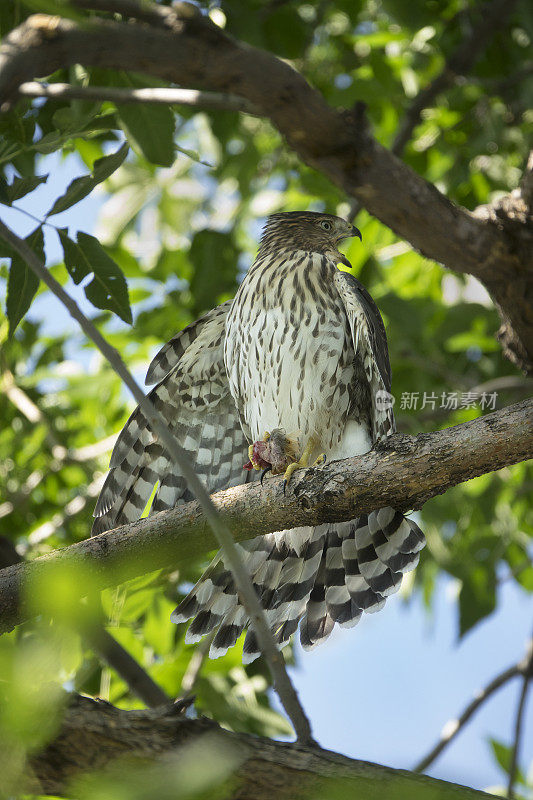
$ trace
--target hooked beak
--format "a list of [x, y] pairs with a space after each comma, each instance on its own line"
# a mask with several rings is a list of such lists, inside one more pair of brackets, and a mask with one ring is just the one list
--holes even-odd
[[349, 225], [349, 228], [347, 232], [340, 235], [337, 242], [338, 243], [348, 238], [357, 237], [362, 241], [362, 235], [359, 229], [353, 225]]

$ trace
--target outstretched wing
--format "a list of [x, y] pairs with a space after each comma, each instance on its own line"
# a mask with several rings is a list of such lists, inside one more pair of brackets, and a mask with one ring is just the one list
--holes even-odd
[[372, 440], [374, 444], [395, 432], [395, 426], [391, 392], [391, 370], [385, 328], [379, 310], [365, 287], [351, 275], [339, 270], [335, 276], [335, 283], [344, 305], [348, 317], [356, 359], [362, 364], [370, 392], [372, 431]]
[[[223, 357], [226, 315], [231, 305], [229, 301], [214, 309], [181, 332], [162, 348], [150, 365], [147, 375], [147, 383], [158, 382], [148, 395], [179, 443], [189, 454], [197, 474], [204, 482], [209, 492], [245, 482], [247, 474], [243, 470], [248, 442], [242, 429], [237, 409], [230, 393]], [[157, 484], [152, 510], [160, 511], [192, 499], [179, 467], [171, 462], [165, 450], [154, 435], [141, 409], [137, 407], [121, 432], [112, 453], [109, 472], [94, 513], [93, 535], [140, 518]]]

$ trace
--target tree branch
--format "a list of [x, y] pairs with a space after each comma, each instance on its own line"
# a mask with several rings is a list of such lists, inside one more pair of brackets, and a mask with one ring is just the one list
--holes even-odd
[[180, 706], [169, 706], [143, 711], [122, 711], [110, 705], [79, 696], [72, 696], [58, 735], [43, 751], [30, 757], [30, 766], [46, 794], [64, 794], [71, 791], [72, 779], [95, 772], [101, 776], [117, 761], [122, 784], [129, 779], [135, 782], [151, 764], [158, 765], [158, 777], [167, 768], [170, 787], [176, 779], [176, 758], [186, 759], [187, 750], [196, 752], [198, 761], [190, 764], [190, 770], [200, 769], [205, 762], [227, 765], [225, 777], [231, 776], [231, 782], [224, 796], [236, 800], [271, 800], [274, 791], [278, 800], [302, 800], [321, 797], [350, 797], [368, 800], [417, 798], [421, 800], [472, 800], [493, 797], [474, 790], [431, 778], [346, 757], [320, 748], [273, 741], [246, 734], [233, 733], [204, 718], [192, 720], [183, 717]]
[[142, 391], [128, 370], [118, 352], [112, 348], [89, 319], [84, 314], [74, 300], [68, 295], [26, 243], [15, 234], [0, 219], [0, 235], [24, 260], [27, 265], [48, 287], [66, 308], [90, 340], [94, 343], [129, 389], [139, 404], [153, 431], [167, 450], [174, 463], [178, 464], [190, 490], [195, 496], [205, 515], [206, 520], [224, 554], [232, 573], [242, 601], [257, 637], [260, 648], [271, 673], [274, 687], [286, 712], [292, 723], [298, 739], [305, 742], [313, 741], [309, 723], [287, 672], [283, 655], [278, 648], [264, 612], [229, 528], [219, 514], [202, 481], [198, 478], [186, 452], [177, 442], [164, 420], [151, 401]]
[[[224, 523], [231, 528], [235, 541], [242, 541], [270, 532], [300, 526], [347, 520], [385, 505], [402, 510], [419, 508], [429, 499], [466, 480], [533, 457], [533, 398], [472, 421], [429, 434], [414, 436], [394, 434], [381, 447], [361, 456], [332, 463], [323, 468], [297, 473], [291, 481], [290, 491], [283, 495], [282, 477], [267, 478], [262, 487], [257, 481], [213, 494], [212, 501]], [[95, 588], [103, 589], [139, 575], [205, 555], [217, 547], [217, 542], [210, 530], [209, 523], [198, 502], [194, 501], [121, 527], [38, 558], [23, 566], [16, 566], [0, 572], [0, 632], [4, 632], [32, 616], [32, 608], [21, 594], [22, 584], [29, 590], [40, 577], [61, 566], [86, 572]]]
[[[36, 14], [4, 38], [0, 52], [0, 106], [6, 107], [17, 98], [20, 84], [73, 64], [139, 71], [191, 88], [233, 94], [246, 99], [262, 115], [270, 119], [291, 146], [307, 164], [319, 170], [425, 256], [459, 272], [470, 272], [484, 283], [500, 311], [503, 320], [502, 345], [505, 351], [523, 370], [533, 369], [533, 256], [531, 222], [527, 214], [500, 207], [475, 215], [453, 204], [433, 186], [410, 169], [371, 136], [360, 113], [342, 113], [328, 106], [320, 95], [291, 66], [272, 55], [231, 38], [188, 3], [179, 3], [175, 10], [127, 1], [128, 15], [143, 16], [143, 22], [121, 22], [88, 17], [83, 26], [55, 17]], [[119, 11], [124, 2], [94, 1], [83, 5]], [[146, 15], [155, 15], [153, 24], [146, 24]]]
[[76, 99], [98, 101], [111, 101], [117, 104], [136, 104], [145, 103], [169, 105], [182, 105], [191, 107], [197, 110], [218, 110], [240, 112], [258, 116], [258, 110], [246, 100], [235, 95], [187, 89], [171, 88], [143, 88], [133, 89], [113, 87], [81, 86], [76, 86], [63, 83], [45, 84], [38, 82], [26, 82], [19, 87], [19, 95], [34, 98], [40, 97], [63, 100]]
[[82, 623], [81, 633], [86, 644], [125, 681], [131, 692], [142, 700], [148, 707], [155, 707], [168, 704], [170, 699], [160, 686], [154, 681], [146, 671], [130, 654], [127, 650], [114, 639], [102, 625], [88, 619], [86, 624]]
[[[423, 772], [429, 767], [458, 734], [478, 709], [484, 703], [499, 689], [515, 677], [520, 675], [524, 676], [525, 683], [533, 676], [533, 638], [528, 643], [526, 653], [523, 659], [497, 676], [485, 687], [476, 693], [472, 701], [468, 704], [459, 717], [448, 721], [444, 727], [439, 741], [414, 768], [414, 772]], [[520, 733], [515, 739], [515, 750], [517, 749], [516, 744], [520, 738]], [[517, 717], [521, 716], [520, 709]], [[519, 704], [519, 709], [523, 707]]]
[[533, 677], [533, 638], [529, 641], [528, 648], [528, 652], [524, 661], [522, 672], [523, 679], [517, 711], [515, 725], [514, 738], [510, 764], [507, 796], [508, 800], [512, 800], [515, 797], [514, 788], [518, 771], [519, 759], [519, 753], [521, 741], [523, 721], [527, 695], [530, 681]]
[[448, 721], [445, 725], [442, 732], [441, 737], [435, 746], [417, 764], [413, 769], [414, 772], [423, 772], [430, 766], [458, 734], [481, 705], [493, 694], [513, 678], [521, 674], [520, 664], [516, 664], [503, 672], [495, 678], [485, 687], [477, 693], [472, 701], [468, 704], [459, 717]]
[[518, 766], [519, 750], [521, 741], [523, 717], [529, 684], [529, 677], [523, 677], [522, 685], [517, 712], [515, 726], [514, 741], [509, 772], [507, 796], [508, 800], [514, 800], [515, 794], [514, 788], [518, 771]]

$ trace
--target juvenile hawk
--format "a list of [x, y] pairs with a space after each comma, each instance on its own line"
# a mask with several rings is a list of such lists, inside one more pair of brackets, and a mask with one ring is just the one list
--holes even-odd
[[[258, 473], [242, 471], [251, 444], [248, 468], [273, 465], [278, 472], [290, 464], [287, 475], [323, 452], [332, 460], [362, 454], [395, 430], [392, 408], [378, 402], [392, 387], [385, 329], [379, 311], [365, 288], [354, 277], [336, 268], [339, 262], [350, 265], [337, 248], [341, 240], [361, 233], [343, 219], [318, 212], [275, 213], [267, 220], [256, 259], [235, 296], [184, 329], [162, 348], [149, 367], [146, 382], [157, 384], [149, 395], [180, 443], [188, 451], [198, 473], [211, 493], [243, 482]], [[311, 648], [329, 636], [336, 621], [342, 627], [354, 627], [364, 611], [374, 612], [383, 607], [387, 596], [399, 589], [403, 573], [415, 567], [425, 538], [415, 523], [391, 508], [382, 508], [348, 522], [297, 528], [258, 537], [239, 545], [277, 641], [282, 647], [299, 626], [303, 648]], [[152, 511], [159, 511], [193, 499], [182, 476], [150, 430], [142, 411], [137, 407], [121, 433], [111, 457], [110, 471], [96, 507], [93, 534], [139, 518], [158, 481]], [[175, 623], [194, 618], [185, 637], [189, 643], [216, 629], [209, 654], [215, 658], [234, 645], [249, 621], [220, 553], [194, 588], [171, 615]], [[251, 661], [260, 653], [254, 632], [249, 627], [244, 644], [244, 661]]]

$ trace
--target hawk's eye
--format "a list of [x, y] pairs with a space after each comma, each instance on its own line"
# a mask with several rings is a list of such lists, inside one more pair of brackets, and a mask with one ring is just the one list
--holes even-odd
[[332, 230], [332, 223], [326, 220], [322, 220], [320, 223], [320, 225], [324, 230], [328, 231]]

